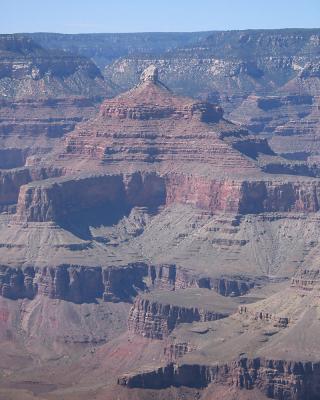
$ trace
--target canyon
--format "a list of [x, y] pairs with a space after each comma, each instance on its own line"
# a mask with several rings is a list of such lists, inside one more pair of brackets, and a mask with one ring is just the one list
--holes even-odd
[[46, 33], [0, 36], [0, 399], [52, 400], [57, 399], [199, 399], [242, 399], [315, 400], [320, 397], [319, 288], [320, 168], [318, 162], [318, 58], [319, 30], [205, 32], [180, 34], [122, 34], [63, 35]]

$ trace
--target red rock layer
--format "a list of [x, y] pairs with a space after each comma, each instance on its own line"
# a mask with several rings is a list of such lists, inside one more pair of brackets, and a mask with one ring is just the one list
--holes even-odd
[[196, 206], [213, 212], [222, 211], [240, 213], [251, 213], [281, 211], [293, 211], [314, 212], [319, 209], [320, 182], [313, 180], [297, 181], [293, 178], [291, 181], [287, 178], [282, 180], [266, 181], [262, 180], [242, 181], [229, 179], [221, 180], [211, 180], [204, 177], [180, 175], [176, 174], [169, 177], [167, 187], [167, 204], [177, 203], [192, 204]]
[[175, 203], [192, 205], [213, 212], [228, 212], [246, 214], [251, 213], [284, 211], [303, 212], [315, 212], [319, 210], [320, 181], [314, 180], [294, 181], [296, 180], [270, 181], [259, 180], [255, 181], [223, 180], [213, 180], [203, 177], [178, 174], [169, 174], [165, 176], [160, 176], [154, 173], [136, 173], [126, 176], [122, 174], [62, 178], [58, 180], [51, 180], [41, 183], [36, 182], [23, 186], [20, 191], [17, 210], [17, 219], [29, 221], [56, 221], [60, 220], [69, 214], [99, 206], [121, 206], [125, 209], [137, 206], [144, 206], [152, 208]]
[[[197, 163], [214, 164], [216, 168], [235, 169], [240, 167], [244, 170], [256, 170], [255, 164], [219, 137], [246, 134], [234, 125], [225, 121], [222, 117], [223, 113], [220, 107], [207, 103], [176, 96], [160, 83], [155, 76], [151, 75], [148, 80], [144, 75], [142, 82], [132, 90], [111, 100], [107, 100], [102, 104], [99, 114], [92, 120], [84, 124], [79, 125], [66, 139], [66, 152], [63, 156], [72, 160], [72, 156], [92, 158], [109, 162], [154, 162], [173, 161], [184, 162], [192, 161]], [[259, 141], [254, 146], [261, 146]]]

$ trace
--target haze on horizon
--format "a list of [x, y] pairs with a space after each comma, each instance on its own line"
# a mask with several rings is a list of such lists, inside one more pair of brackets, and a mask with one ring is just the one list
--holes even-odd
[[52, 2], [43, 2], [43, 0], [13, 0], [9, 2], [0, 0], [1, 7], [0, 20], [0, 33], [37, 32], [84, 33], [125, 32], [176, 32], [218, 30], [261, 29], [294, 28], [318, 28], [320, 18], [320, 0], [279, 0], [258, 1], [246, 0], [200, 0], [196, 1], [182, 0], [165, 0], [154, 2], [150, 0], [90, 0], [56, 0]]

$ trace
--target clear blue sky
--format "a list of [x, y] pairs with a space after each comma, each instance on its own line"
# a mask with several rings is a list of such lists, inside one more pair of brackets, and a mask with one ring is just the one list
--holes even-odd
[[27, 32], [37, 32], [41, 31], [71, 33], [105, 32], [188, 31], [241, 29], [251, 28], [320, 27], [320, 0], [0, 0], [0, 33]]

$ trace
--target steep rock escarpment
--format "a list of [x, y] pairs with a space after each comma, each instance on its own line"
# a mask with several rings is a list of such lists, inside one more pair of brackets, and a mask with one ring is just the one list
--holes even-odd
[[146, 286], [144, 285], [143, 278], [147, 273], [147, 266], [143, 264], [135, 264], [126, 266], [105, 268], [70, 265], [65, 264], [54, 267], [36, 267], [14, 268], [6, 266], [0, 266], [0, 294], [4, 297], [13, 299], [24, 298], [34, 299], [38, 294], [52, 298], [66, 300], [76, 303], [93, 302], [100, 298], [106, 301], [129, 301], [136, 295], [138, 290], [146, 290]]
[[195, 350], [195, 348], [193, 344], [187, 341], [180, 341], [175, 339], [175, 338], [170, 337], [166, 339], [166, 341], [164, 349], [164, 354], [165, 358], [168, 363], [173, 363], [177, 362], [178, 359], [182, 357], [186, 354]]
[[239, 388], [243, 388], [250, 389], [257, 386], [263, 393], [269, 397], [280, 400], [288, 399], [293, 400], [312, 400], [318, 398], [320, 391], [319, 385], [320, 367], [319, 363], [272, 360], [258, 358], [254, 359], [244, 359], [216, 366], [212, 366], [184, 364], [168, 364], [167, 366], [152, 370], [130, 375], [124, 375], [117, 380], [119, 384], [132, 388], [152, 388], [159, 389], [171, 386], [186, 386], [200, 388], [206, 387], [209, 383], [216, 383], [234, 385]]
[[[39, 295], [71, 301], [76, 303], [91, 302], [99, 298], [109, 302], [130, 301], [140, 292], [148, 290], [154, 290], [155, 287], [174, 289], [175, 285], [175, 280], [170, 279], [170, 274], [164, 272], [169, 268], [166, 266], [152, 266], [142, 263], [135, 263], [123, 266], [97, 267], [92, 267], [66, 264], [53, 267], [29, 267], [15, 268], [4, 265], [0, 266], [0, 293], [3, 297], [15, 299], [22, 298], [27, 298], [32, 299]], [[184, 286], [190, 285], [188, 278], [184, 275]], [[156, 284], [159, 278], [159, 286]]]
[[101, 268], [90, 268], [86, 267], [62, 265], [55, 268], [47, 267], [43, 268], [27, 267], [23, 269], [17, 269], [1, 266], [0, 284], [1, 296], [12, 299], [25, 298], [33, 299], [38, 295], [42, 295], [54, 298], [66, 300], [78, 303], [85, 302], [92, 302], [97, 298], [102, 297], [103, 289], [102, 283]]
[[8, 169], [20, 167], [24, 166], [26, 162], [26, 160], [28, 153], [27, 151], [23, 149], [13, 148], [9, 148], [5, 149], [0, 149], [0, 169]]
[[17, 203], [20, 190], [20, 187], [32, 181], [42, 180], [60, 176], [64, 174], [63, 168], [56, 167], [47, 167], [49, 168], [41, 167], [40, 168], [34, 167], [23, 167], [19, 168], [0, 170], [0, 210], [5, 211], [10, 210], [10, 207], [14, 206]]
[[133, 333], [146, 337], [154, 339], [162, 339], [170, 334], [173, 329], [180, 323], [191, 323], [195, 321], [211, 321], [226, 317], [227, 313], [216, 312], [199, 306], [180, 306], [168, 303], [169, 304], [162, 303], [141, 297], [137, 297], [130, 311], [128, 321], [128, 329]]
[[223, 296], [240, 296], [245, 294], [249, 292], [255, 285], [259, 279], [257, 278], [253, 279], [252, 277], [236, 276], [222, 276], [218, 278], [200, 278], [197, 283], [200, 288], [206, 288], [214, 291]]
[[[0, 296], [16, 299], [21, 298], [35, 298], [38, 294], [54, 298], [58, 298], [78, 303], [93, 301], [97, 298], [102, 298], [106, 301], [116, 302], [121, 301], [132, 301], [140, 292], [159, 290], [176, 290], [190, 288], [202, 288], [211, 289], [222, 296], [239, 295], [245, 293], [254, 285], [252, 281], [244, 279], [221, 278], [222, 283], [210, 287], [203, 284], [202, 280], [173, 265], [149, 265], [145, 263], [133, 263], [126, 265], [103, 267], [94, 267], [66, 264], [49, 267], [26, 267], [16, 268], [4, 265], [0, 265]], [[225, 292], [226, 281], [232, 290], [232, 292]], [[243, 293], [234, 291], [237, 286], [242, 287]], [[205, 282], [210, 282], [209, 277]], [[7, 245], [1, 243], [2, 247]], [[218, 283], [218, 279], [214, 281]]]
[[251, 213], [286, 211], [298, 211], [314, 212], [318, 210], [319, 190], [320, 185], [317, 181], [307, 180], [289, 180], [285, 178], [282, 180], [267, 181], [261, 180], [252, 181], [222, 180], [210, 180], [206, 178], [180, 175], [173, 175], [168, 178], [169, 182], [167, 185], [167, 203], [188, 203], [213, 212], [220, 211], [244, 214]]
[[49, 221], [57, 221], [64, 220], [66, 216], [95, 207], [116, 207], [124, 213], [129, 209], [135, 206], [143, 206], [152, 208], [156, 208], [165, 203], [165, 189], [164, 180], [154, 174], [147, 174], [135, 173], [126, 177], [121, 174], [115, 175], [101, 175], [70, 178], [62, 178], [59, 180], [54, 180], [26, 185], [21, 188], [18, 203], [17, 216], [19, 220], [36, 221], [40, 222]]
[[[33, 183], [22, 187], [19, 195], [17, 215], [19, 220], [36, 221], [57, 221], [69, 214], [94, 207], [112, 205], [122, 206], [124, 210], [136, 206], [144, 206], [152, 208], [175, 203], [182, 204], [192, 204], [197, 207], [212, 212], [230, 212], [244, 214], [249, 214], [263, 212], [316, 212], [319, 208], [319, 182], [314, 180], [252, 181], [243, 182], [234, 180], [211, 180], [202, 177], [179, 175], [159, 176], [153, 173], [149, 174], [136, 173], [127, 177], [120, 175], [108, 175], [68, 178], [40, 183]], [[75, 199], [74, 193], [78, 193]], [[81, 190], [86, 187], [86, 191]]]

